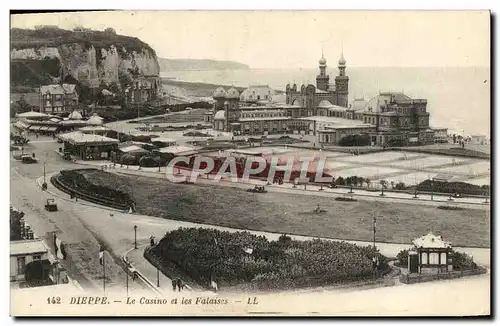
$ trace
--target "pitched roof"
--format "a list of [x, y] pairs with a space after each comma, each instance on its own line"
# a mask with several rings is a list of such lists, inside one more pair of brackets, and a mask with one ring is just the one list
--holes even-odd
[[19, 113], [21, 114], [16, 114], [16, 117], [23, 118], [36, 118], [49, 117], [49, 115], [42, 113], [34, 111], [28, 111], [30, 112]]
[[22, 240], [18, 241], [11, 241], [10, 244], [10, 255], [21, 255], [39, 253], [48, 252], [47, 248], [46, 248], [41, 240]]
[[59, 137], [61, 140], [76, 144], [97, 143], [116, 143], [120, 142], [116, 139], [111, 138], [93, 134], [86, 134], [79, 131], [75, 131], [77, 132], [72, 132], [64, 134], [61, 134]]
[[71, 94], [75, 93], [75, 86], [77, 85], [71, 84], [64, 84], [60, 85], [58, 84], [54, 84], [52, 85], [42, 85], [40, 88], [41, 93], [44, 94], [48, 92], [49, 93], [53, 95], [56, 95]]
[[131, 146], [122, 147], [119, 149], [121, 152], [128, 153], [136, 152], [147, 153], [148, 151], [144, 149], [143, 148], [136, 145], [129, 145]]
[[413, 240], [413, 244], [418, 248], [451, 248], [451, 244], [452, 243], [443, 241], [441, 236], [437, 236], [435, 235], [431, 232], [428, 233], [428, 234], [419, 238]]

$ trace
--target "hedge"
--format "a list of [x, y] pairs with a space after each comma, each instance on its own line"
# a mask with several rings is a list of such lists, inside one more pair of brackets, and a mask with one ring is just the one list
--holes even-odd
[[[192, 278], [205, 285], [213, 279], [218, 283], [219, 287], [234, 286], [246, 283], [252, 289], [278, 289], [325, 285], [364, 280], [373, 278], [372, 258], [376, 253], [372, 247], [361, 247], [350, 243], [319, 240], [301, 241], [292, 240], [285, 236], [281, 237], [279, 241], [269, 241], [263, 236], [258, 236], [245, 232], [224, 232], [212, 229], [196, 228], [180, 228], [165, 235], [150, 252], [158, 258], [167, 259]], [[380, 263], [379, 267], [382, 271], [388, 269], [387, 258], [378, 254]], [[251, 254], [244, 252], [248, 248], [254, 249]]]

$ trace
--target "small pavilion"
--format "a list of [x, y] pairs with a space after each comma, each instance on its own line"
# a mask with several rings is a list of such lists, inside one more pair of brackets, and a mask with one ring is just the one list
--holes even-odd
[[409, 272], [428, 273], [444, 273], [453, 270], [452, 259], [451, 257], [452, 249], [451, 243], [443, 240], [441, 236], [436, 236], [431, 232], [426, 235], [419, 238], [414, 239], [413, 242], [416, 250], [409, 253]]

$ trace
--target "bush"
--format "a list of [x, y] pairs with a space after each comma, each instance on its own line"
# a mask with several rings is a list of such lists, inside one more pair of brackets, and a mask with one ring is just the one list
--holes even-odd
[[407, 267], [408, 265], [408, 254], [410, 250], [411, 249], [404, 249], [399, 252], [396, 257], [397, 259], [398, 266], [403, 267]]
[[139, 159], [139, 165], [142, 167], [158, 167], [159, 163], [159, 159], [158, 157], [154, 157], [147, 155], [143, 156]]
[[21, 225], [20, 221], [24, 216], [24, 212], [19, 211], [15, 209], [11, 206], [10, 209], [10, 241], [22, 240], [21, 231]]
[[364, 134], [360, 135], [348, 135], [340, 139], [339, 144], [341, 146], [366, 146], [370, 145], [370, 140], [368, 135], [367, 134]]
[[[362, 280], [373, 277], [372, 259], [375, 252], [372, 247], [362, 247], [344, 242], [324, 241], [320, 240], [300, 241], [291, 240], [288, 236], [282, 235], [278, 241], [268, 241], [265, 237], [253, 235], [248, 232], [222, 232], [214, 229], [192, 228], [187, 229], [181, 228], [174, 231], [168, 232], [150, 252], [162, 260], [168, 260], [173, 263], [181, 270], [192, 278], [203, 284], [209, 284], [212, 276], [220, 286], [231, 286], [244, 283], [258, 289], [301, 287], [299, 286], [317, 286], [342, 282]], [[380, 269], [388, 269], [387, 259], [380, 255]], [[254, 251], [250, 255], [243, 250], [251, 247]]]
[[452, 258], [453, 266], [454, 270], [459, 270], [476, 269], [478, 265], [474, 262], [472, 257], [464, 253], [458, 252], [452, 252]]
[[129, 206], [129, 205], [133, 204], [133, 201], [127, 193], [114, 189], [104, 186], [94, 184], [90, 182], [77, 170], [61, 170], [60, 174], [62, 178], [62, 182], [72, 189], [74, 189], [83, 194], [97, 198], [101, 198], [103, 199], [110, 200], [118, 204], [125, 205]]
[[135, 156], [128, 154], [126, 154], [122, 156], [120, 160], [120, 163], [124, 165], [138, 165], [138, 158]]
[[445, 193], [454, 193], [476, 195], [490, 195], [489, 187], [484, 187], [463, 182], [456, 182], [436, 181], [426, 180], [417, 185], [417, 190], [421, 191]]

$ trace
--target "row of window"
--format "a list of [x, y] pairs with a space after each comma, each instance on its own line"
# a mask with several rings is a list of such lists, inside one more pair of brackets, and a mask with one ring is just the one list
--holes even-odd
[[275, 113], [243, 113], [241, 116], [241, 118], [247, 118], [264, 117], [284, 117], [286, 113], [282, 112], [278, 112], [280, 113], [273, 112]]
[[[255, 99], [257, 100], [261, 100], [261, 96], [259, 95], [258, 94], [255, 98], [253, 95], [249, 95], [248, 98], [249, 101], [251, 101]], [[271, 98], [267, 95], [265, 95], [264, 98], [264, 100], [267, 100]], [[244, 96], [241, 96], [241, 100], [243, 101], [245, 100]]]
[[426, 254], [428, 253], [423, 252], [421, 257], [421, 264], [436, 264], [436, 265], [440, 263], [442, 264], [446, 264], [447, 263], [446, 258], [447, 257], [446, 253], [441, 253], [441, 261], [439, 261], [439, 257], [440, 258], [438, 253], [432, 253]]

